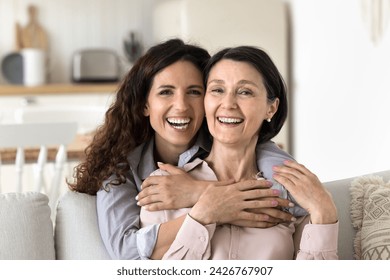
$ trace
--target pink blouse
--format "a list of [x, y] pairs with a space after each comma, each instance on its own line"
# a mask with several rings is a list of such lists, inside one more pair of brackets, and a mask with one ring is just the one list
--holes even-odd
[[[142, 227], [150, 224], [161, 223], [186, 215], [184, 222], [169, 250], [164, 255], [163, 259], [181, 259], [200, 260], [204, 259], [223, 260], [238, 259], [242, 260], [257, 259], [271, 260], [308, 259], [337, 259], [338, 222], [334, 224], [309, 224], [309, 216], [298, 218], [296, 222], [282, 223], [270, 228], [256, 228], [242, 227], [226, 224], [217, 226], [216, 224], [202, 225], [187, 215], [191, 208], [185, 208], [177, 210], [167, 210], [150, 212], [142, 208], [140, 216]], [[185, 170], [198, 180], [217, 180], [216, 175], [205, 161], [198, 159], [184, 166]], [[151, 175], [164, 175], [164, 171], [158, 170]]]

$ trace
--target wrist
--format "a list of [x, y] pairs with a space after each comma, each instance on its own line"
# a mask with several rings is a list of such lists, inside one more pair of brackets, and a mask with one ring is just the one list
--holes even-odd
[[203, 225], [207, 225], [210, 224], [215, 223], [209, 216], [205, 211], [202, 211], [202, 209], [197, 209], [196, 204], [190, 211], [188, 214], [190, 217], [199, 223]]
[[194, 186], [192, 190], [192, 194], [191, 201], [193, 207], [199, 200], [202, 194], [203, 194], [207, 187], [209, 183], [205, 181], [196, 181], [196, 185], [195, 183]]
[[323, 210], [325, 211], [320, 211], [317, 213], [310, 214], [310, 219], [312, 224], [333, 224], [337, 222], [338, 220], [337, 211], [335, 207], [330, 209], [330, 208]]

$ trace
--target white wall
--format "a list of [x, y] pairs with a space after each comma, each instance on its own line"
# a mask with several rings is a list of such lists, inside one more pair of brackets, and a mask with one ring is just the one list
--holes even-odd
[[390, 28], [388, 28], [383, 41], [376, 45], [371, 42], [366, 25], [362, 18], [362, 1], [352, 0], [318, 0], [314, 1], [300, 0], [291, 0], [293, 24], [293, 130], [293, 149], [295, 158], [309, 167], [324, 181], [383, 170], [390, 168], [390, 78]]

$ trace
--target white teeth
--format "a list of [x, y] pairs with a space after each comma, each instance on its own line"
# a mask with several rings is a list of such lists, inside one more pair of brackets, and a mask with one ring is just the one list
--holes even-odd
[[224, 117], [220, 117], [219, 116], [218, 121], [222, 123], [233, 124], [237, 124], [242, 122], [243, 120], [239, 118], [232, 118]]
[[172, 127], [174, 127], [176, 129], [181, 130], [185, 130], [188, 126], [188, 124], [184, 125], [172, 125]]
[[180, 118], [182, 119], [176, 118], [167, 118], [167, 121], [172, 124], [188, 124], [190, 122], [190, 118]]
[[183, 130], [184, 130], [188, 127], [191, 120], [189, 119], [191, 118], [167, 118], [167, 122], [173, 127], [176, 129]]

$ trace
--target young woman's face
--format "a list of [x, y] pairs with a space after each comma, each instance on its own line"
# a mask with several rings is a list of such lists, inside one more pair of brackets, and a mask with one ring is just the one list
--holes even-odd
[[263, 81], [262, 75], [249, 63], [224, 59], [215, 64], [211, 70], [208, 78], [206, 94], [204, 102], [207, 121], [210, 132], [215, 140], [225, 143], [245, 145], [250, 141], [257, 141], [259, 131], [264, 120], [272, 117], [276, 111], [278, 106], [278, 100], [272, 103], [267, 102], [267, 93]]
[[156, 144], [160, 147], [186, 150], [202, 124], [204, 117], [204, 89], [202, 77], [202, 73], [191, 63], [187, 61], [179, 61], [165, 68], [155, 76], [148, 96], [144, 114], [150, 117], [150, 122], [152, 127], [155, 131], [155, 138]]

